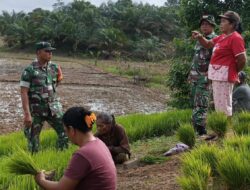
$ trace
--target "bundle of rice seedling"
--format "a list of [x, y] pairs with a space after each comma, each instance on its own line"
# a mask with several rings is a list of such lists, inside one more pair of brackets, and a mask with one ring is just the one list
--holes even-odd
[[250, 170], [249, 151], [243, 149], [236, 151], [232, 149], [228, 148], [227, 147], [224, 151], [223, 156], [219, 159], [217, 168], [219, 173], [221, 177], [226, 183], [229, 189], [238, 190], [244, 190], [249, 189], [250, 181], [250, 176], [249, 172]]
[[6, 166], [7, 171], [12, 174], [19, 175], [35, 175], [40, 171], [39, 169], [31, 157], [31, 155], [23, 150], [23, 149], [18, 148], [16, 149], [15, 150], [16, 154], [13, 154]]
[[195, 132], [193, 127], [189, 124], [185, 124], [183, 125], [178, 129], [177, 134], [179, 140], [185, 144], [192, 148], [195, 144]]
[[248, 135], [250, 132], [250, 113], [246, 112], [242, 112], [237, 114], [235, 119], [234, 120], [233, 130], [237, 133], [235, 134], [242, 135]]
[[207, 189], [209, 177], [211, 176], [211, 167], [207, 164], [202, 161], [203, 160], [197, 159], [191, 154], [193, 153], [187, 153], [182, 159], [182, 164], [181, 168], [183, 176], [177, 178], [178, 181], [183, 190], [203, 190]]
[[182, 190], [203, 190], [207, 188], [205, 187], [204, 189], [203, 184], [203, 182], [201, 178], [198, 174], [194, 174], [194, 176], [185, 176], [177, 178], [177, 180], [179, 184], [180, 185]]
[[214, 112], [208, 115], [207, 123], [207, 126], [212, 130], [220, 137], [224, 137], [227, 131], [228, 125], [228, 121], [227, 117], [224, 113], [220, 112]]

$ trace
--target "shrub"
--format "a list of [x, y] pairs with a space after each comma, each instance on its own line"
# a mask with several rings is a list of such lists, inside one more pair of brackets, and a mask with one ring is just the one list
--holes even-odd
[[189, 124], [185, 124], [183, 125], [178, 129], [177, 134], [179, 140], [185, 144], [192, 148], [195, 144], [195, 132], [193, 127]]
[[190, 85], [187, 80], [189, 74], [190, 68], [191, 67], [190, 62], [185, 59], [173, 59], [170, 68], [166, 83], [166, 84], [171, 90], [171, 99], [169, 103], [169, 105], [174, 107], [183, 109], [184, 108], [191, 108], [190, 93], [191, 89]]
[[207, 123], [207, 126], [217, 134], [218, 136], [223, 137], [225, 136], [227, 130], [228, 122], [227, 116], [224, 113], [220, 112], [214, 112], [208, 115]]

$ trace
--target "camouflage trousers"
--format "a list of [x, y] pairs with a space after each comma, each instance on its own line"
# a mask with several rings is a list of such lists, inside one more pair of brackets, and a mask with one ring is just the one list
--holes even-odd
[[207, 83], [192, 83], [191, 89], [192, 91], [191, 93], [192, 97], [191, 99], [193, 107], [192, 116], [193, 127], [194, 126], [195, 128], [198, 127], [196, 126], [205, 128], [206, 125], [207, 111], [208, 113], [209, 99], [210, 94], [209, 89], [209, 84]]
[[45, 121], [47, 121], [50, 125], [55, 131], [57, 133], [58, 139], [56, 144], [56, 148], [60, 150], [62, 150], [66, 148], [68, 148], [68, 137], [66, 136], [62, 122], [62, 114], [60, 114], [59, 117], [53, 116], [55, 117], [49, 116], [45, 117], [35, 116], [32, 118], [32, 127], [24, 127], [24, 132], [26, 139], [27, 137], [28, 145], [28, 150], [32, 152], [38, 152], [39, 150], [40, 145], [40, 141], [39, 139], [42, 128]]

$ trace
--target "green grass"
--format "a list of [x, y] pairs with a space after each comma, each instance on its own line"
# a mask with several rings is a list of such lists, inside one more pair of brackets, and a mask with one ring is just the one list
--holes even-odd
[[[177, 142], [176, 136], [167, 137], [173, 134], [178, 128], [180, 123], [187, 122], [189, 121], [191, 112], [190, 110], [172, 110], [172, 111], [148, 115], [138, 114], [119, 117], [117, 118], [117, 122], [123, 125], [131, 142], [132, 154], [132, 158], [134, 157], [138, 158], [143, 162], [147, 164], [153, 164], [165, 162], [169, 159], [165, 157], [162, 154], [173, 147]], [[22, 150], [27, 151], [27, 143], [25, 138], [23, 132], [18, 132], [0, 137], [0, 189], [23, 189], [30, 190], [39, 189], [32, 177], [25, 176], [19, 177], [17, 172], [8, 172], [8, 163], [12, 160], [16, 160], [26, 156], [18, 156], [18, 151], [11, 148], [18, 145]], [[69, 149], [62, 151], [56, 151], [56, 141], [57, 137], [55, 131], [51, 129], [49, 130], [43, 130], [40, 137], [41, 143], [41, 151], [31, 156], [37, 168], [48, 171], [55, 170], [56, 175], [54, 180], [57, 180], [61, 178], [73, 153], [77, 148], [75, 145], [70, 145]], [[26, 170], [22, 173], [28, 173]]]

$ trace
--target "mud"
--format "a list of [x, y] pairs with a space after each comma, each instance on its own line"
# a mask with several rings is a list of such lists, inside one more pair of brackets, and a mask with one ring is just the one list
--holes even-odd
[[[85, 64], [73, 62], [60, 62], [64, 75], [64, 79], [58, 88], [58, 93], [60, 97], [64, 110], [72, 106], [78, 105], [86, 106], [94, 111], [106, 111], [118, 115], [133, 113], [150, 113], [164, 111], [165, 109], [166, 95], [155, 92], [147, 88], [145, 88], [141, 85], [134, 85], [132, 80], [127, 79], [104, 72], [99, 69]], [[19, 81], [22, 70], [32, 61], [29, 60], [9, 58], [7, 59], [0, 59], [0, 98], [0, 133], [3, 134], [22, 129], [22, 110], [20, 94]]]

